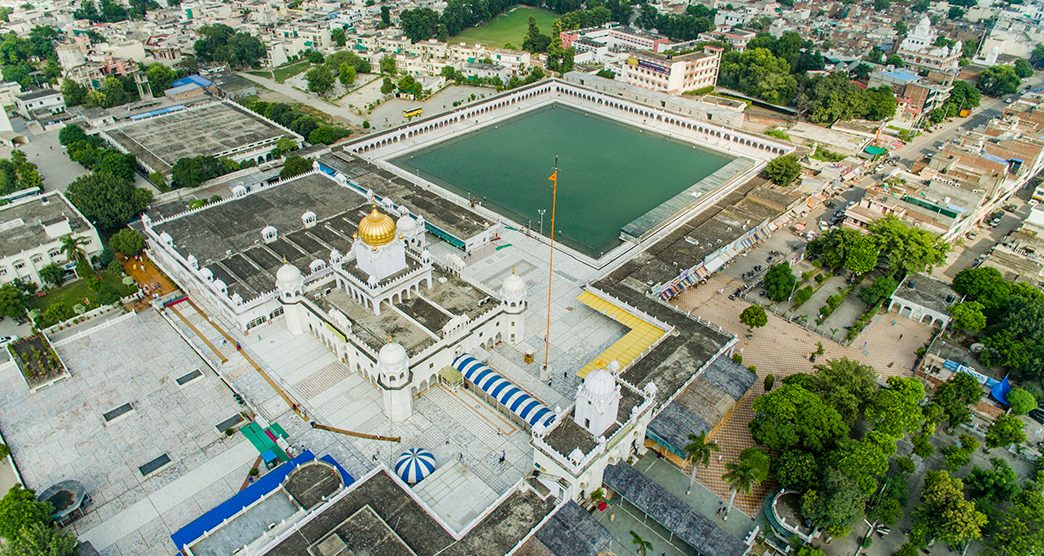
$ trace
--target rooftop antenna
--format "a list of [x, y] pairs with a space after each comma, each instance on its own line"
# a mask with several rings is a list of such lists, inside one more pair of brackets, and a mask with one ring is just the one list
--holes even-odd
[[550, 338], [551, 296], [552, 287], [555, 226], [557, 195], [558, 169], [558, 156], [556, 156], [552, 174], [549, 179], [552, 183], [552, 202], [550, 239], [549, 262], [549, 270], [547, 315], [545, 337], [545, 360], [541, 372], [541, 380], [546, 381], [550, 380], [549, 352]]

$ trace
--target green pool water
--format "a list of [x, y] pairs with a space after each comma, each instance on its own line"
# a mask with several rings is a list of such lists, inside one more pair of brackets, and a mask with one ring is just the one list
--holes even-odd
[[473, 198], [523, 226], [539, 230], [540, 209], [545, 209], [544, 234], [550, 233], [551, 171], [556, 154], [559, 158], [559, 177], [556, 239], [594, 258], [618, 245], [621, 228], [729, 163], [732, 158], [561, 104], [552, 104], [391, 160], [397, 166], [463, 196]]

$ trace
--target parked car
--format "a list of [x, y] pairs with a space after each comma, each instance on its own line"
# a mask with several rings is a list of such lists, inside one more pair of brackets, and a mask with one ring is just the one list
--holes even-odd
[[3, 346], [19, 338], [16, 336], [2, 336], [4, 337], [0, 337], [0, 346]]
[[977, 237], [977, 233], [974, 231], [970, 231], [965, 234], [966, 239], [973, 240]]
[[1008, 203], [1010, 204], [1006, 204], [1001, 208], [1006, 211], [1011, 212], [1015, 212], [1017, 209], [1017, 205], [1013, 203]]

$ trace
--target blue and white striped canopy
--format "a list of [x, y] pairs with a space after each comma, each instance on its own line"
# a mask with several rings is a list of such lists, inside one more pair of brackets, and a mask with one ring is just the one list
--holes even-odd
[[423, 479], [436, 469], [436, 464], [435, 456], [429, 451], [419, 448], [412, 448], [401, 454], [398, 459], [394, 467], [395, 472], [401, 479], [410, 484], [414, 484]]
[[523, 390], [479, 361], [469, 354], [463, 354], [454, 359], [453, 366], [463, 374], [464, 378], [475, 385], [531, 426], [540, 424], [547, 428], [555, 419], [555, 413]]

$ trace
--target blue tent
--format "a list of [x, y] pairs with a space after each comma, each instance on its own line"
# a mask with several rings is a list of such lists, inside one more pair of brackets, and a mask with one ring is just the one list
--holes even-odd
[[1006, 398], [1007, 393], [1012, 389], [1008, 378], [1006, 375], [1004, 379], [992, 387], [991, 392], [992, 397], [1004, 405], [1010, 405]]
[[419, 448], [413, 448], [401, 454], [396, 462], [394, 469], [397, 475], [404, 481], [410, 484], [415, 484], [423, 479], [436, 469], [436, 464], [435, 456], [429, 451]]

